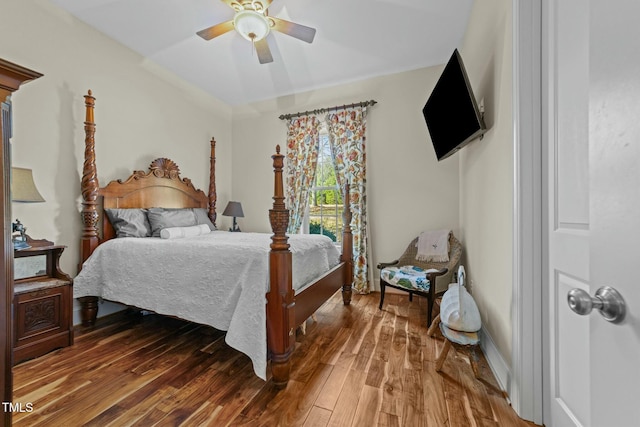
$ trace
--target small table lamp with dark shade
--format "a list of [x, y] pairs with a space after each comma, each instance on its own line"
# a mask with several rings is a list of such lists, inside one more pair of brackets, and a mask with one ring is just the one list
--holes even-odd
[[[35, 186], [31, 169], [12, 167], [11, 186], [11, 197], [13, 202], [33, 203], [45, 201]], [[31, 247], [27, 244], [26, 229], [17, 218], [16, 222], [12, 224], [12, 232], [19, 232], [21, 235], [13, 237], [14, 250], [25, 249]]]
[[236, 222], [236, 217], [244, 217], [242, 207], [240, 202], [230, 201], [222, 214], [224, 216], [233, 216], [233, 227], [229, 231], [235, 232], [239, 232], [241, 231]]

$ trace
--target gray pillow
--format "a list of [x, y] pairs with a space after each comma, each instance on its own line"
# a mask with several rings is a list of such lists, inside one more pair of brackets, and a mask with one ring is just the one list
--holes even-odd
[[208, 215], [208, 210], [205, 208], [193, 208], [196, 218], [196, 225], [206, 224], [210, 228], [211, 232], [216, 230], [216, 228], [209, 218]]
[[151, 237], [160, 237], [160, 231], [165, 228], [178, 227], [187, 227], [196, 225], [205, 224], [213, 231], [215, 228], [207, 216], [207, 210], [204, 208], [151, 208], [147, 210], [147, 216], [151, 229]]
[[147, 237], [151, 236], [151, 227], [147, 218], [146, 209], [119, 209], [112, 208], [108, 209], [104, 209], [115, 231], [118, 238], [125, 237]]

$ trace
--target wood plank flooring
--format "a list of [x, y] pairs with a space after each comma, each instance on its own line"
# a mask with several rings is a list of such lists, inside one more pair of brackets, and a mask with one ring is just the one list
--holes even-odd
[[212, 328], [157, 315], [112, 317], [93, 329], [77, 329], [74, 345], [14, 367], [14, 403], [32, 404], [33, 412], [13, 413], [14, 426], [285, 426], [534, 426], [519, 419], [503, 397], [483, 356], [478, 363], [482, 380], [476, 380], [466, 357], [451, 350], [441, 373], [434, 372], [436, 355], [443, 341], [427, 336], [425, 300], [417, 297], [410, 303], [406, 295], [387, 294], [383, 311], [378, 309], [379, 294], [354, 295], [351, 306], [343, 307], [339, 292], [316, 313], [316, 321], [308, 320], [305, 336], [298, 332], [289, 385], [281, 390], [255, 376], [249, 358], [225, 345], [223, 333]]

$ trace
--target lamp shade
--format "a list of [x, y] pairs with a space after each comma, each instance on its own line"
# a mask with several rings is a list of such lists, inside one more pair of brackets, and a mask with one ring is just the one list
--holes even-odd
[[242, 207], [240, 202], [230, 201], [226, 207], [222, 215], [227, 216], [240, 217], [244, 217]]
[[12, 167], [11, 192], [12, 201], [17, 202], [43, 202], [45, 201], [37, 189], [34, 182], [31, 169], [24, 168]]

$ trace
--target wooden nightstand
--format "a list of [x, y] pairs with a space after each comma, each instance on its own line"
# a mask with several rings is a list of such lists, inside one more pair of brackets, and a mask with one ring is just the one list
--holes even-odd
[[57, 348], [73, 345], [72, 302], [72, 278], [60, 270], [59, 259], [65, 247], [46, 240], [33, 240], [28, 237], [29, 248], [14, 252], [13, 348], [13, 364], [42, 355]]

